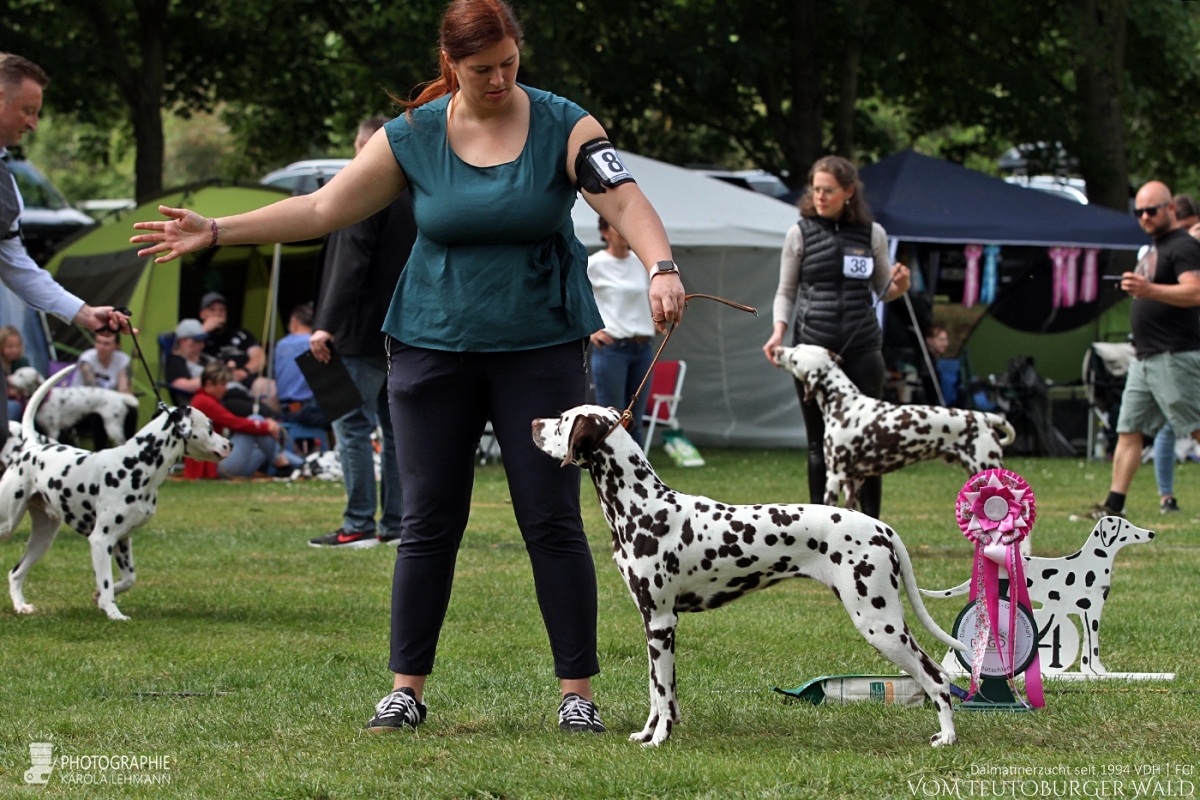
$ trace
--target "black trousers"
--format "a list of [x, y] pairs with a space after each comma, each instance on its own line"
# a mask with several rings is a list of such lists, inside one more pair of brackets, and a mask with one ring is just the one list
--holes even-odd
[[595, 569], [581, 519], [579, 499], [581, 470], [574, 466], [564, 467], [532, 445], [532, 419], [555, 416], [585, 401], [585, 340], [528, 351], [492, 353], [458, 353], [414, 348], [392, 341], [388, 391], [404, 505], [393, 583], [390, 670], [399, 673], [424, 676], [432, 672], [437, 642], [449, 601], [457, 552], [468, 520], [478, 442], [489, 417], [501, 448], [516, 519], [532, 564], [536, 594], [551, 645], [557, 677], [578, 680], [600, 672], [596, 650], [597, 592]]
[[[816, 402], [805, 402], [804, 385], [796, 379], [795, 384], [805, 422], [809, 447], [808, 452], [808, 479], [811, 503], [824, 503], [826, 480], [826, 464], [823, 443], [825, 431], [824, 420], [820, 409]], [[885, 373], [885, 364], [880, 350], [872, 350], [846, 357], [841, 367], [862, 394], [881, 400]], [[878, 519], [881, 512], [882, 476], [874, 476], [865, 479], [858, 498], [860, 511]]]

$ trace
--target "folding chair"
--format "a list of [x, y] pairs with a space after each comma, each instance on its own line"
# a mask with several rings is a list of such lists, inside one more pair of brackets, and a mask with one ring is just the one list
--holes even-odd
[[682, 398], [682, 388], [686, 373], [686, 361], [660, 361], [656, 363], [651, 380], [648, 407], [643, 421], [648, 425], [642, 449], [648, 454], [656, 428], [659, 424], [668, 429], [680, 430], [680, 424], [676, 415], [679, 402]]

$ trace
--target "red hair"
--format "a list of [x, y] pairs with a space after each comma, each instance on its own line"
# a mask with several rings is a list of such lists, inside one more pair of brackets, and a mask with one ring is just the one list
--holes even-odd
[[459, 83], [449, 63], [475, 54], [497, 44], [510, 36], [520, 48], [523, 42], [523, 30], [512, 9], [504, 0], [452, 0], [443, 15], [439, 40], [439, 77], [421, 86], [419, 95], [414, 100], [400, 101], [407, 111], [457, 91]]

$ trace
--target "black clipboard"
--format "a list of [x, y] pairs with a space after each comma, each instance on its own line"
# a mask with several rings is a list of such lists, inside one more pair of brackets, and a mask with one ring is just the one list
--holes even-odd
[[311, 351], [305, 351], [294, 360], [304, 376], [327, 420], [334, 421], [362, 406], [364, 402], [344, 363], [331, 347], [331, 360], [327, 363], [322, 363], [316, 359]]

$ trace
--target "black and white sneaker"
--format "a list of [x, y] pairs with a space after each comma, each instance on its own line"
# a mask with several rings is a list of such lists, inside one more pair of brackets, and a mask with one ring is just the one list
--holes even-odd
[[1179, 513], [1180, 509], [1178, 505], [1175, 497], [1171, 496], [1161, 500], [1160, 507], [1160, 514], [1165, 515], [1175, 513]]
[[558, 711], [560, 729], [566, 731], [583, 731], [597, 733], [605, 733], [606, 729], [600, 720], [597, 708], [592, 702], [575, 693], [568, 693], [564, 696]]
[[309, 540], [309, 546], [320, 548], [358, 549], [375, 547], [379, 542], [374, 531], [347, 532], [341, 528], [332, 532]]
[[375, 716], [366, 724], [366, 730], [377, 733], [399, 730], [406, 727], [414, 729], [425, 720], [427, 712], [426, 705], [417, 701], [414, 690], [403, 686], [386, 696], [376, 705]]

